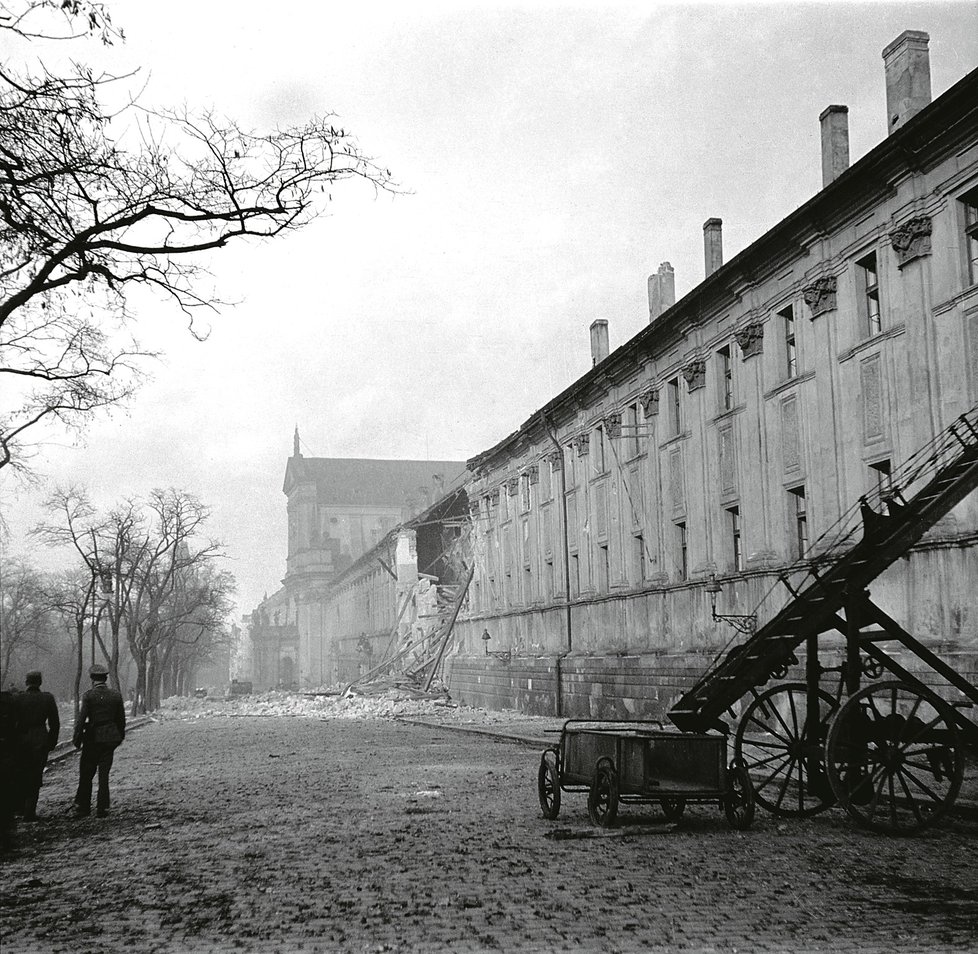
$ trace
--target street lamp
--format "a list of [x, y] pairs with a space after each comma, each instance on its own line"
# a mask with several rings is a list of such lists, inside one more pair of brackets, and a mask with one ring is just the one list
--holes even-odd
[[722, 591], [722, 586], [713, 572], [705, 591], [710, 594], [712, 617], [714, 621], [727, 623], [735, 628], [738, 632], [751, 637], [756, 629], [757, 618], [755, 614], [718, 614], [717, 609], [717, 597]]
[[92, 594], [92, 606], [93, 614], [91, 628], [91, 665], [95, 665], [96, 619], [96, 609], [95, 578], [98, 577], [102, 594], [107, 596], [113, 594], [113, 571], [111, 566], [95, 563], [92, 568], [93, 583]]
[[491, 651], [488, 649], [488, 645], [491, 638], [487, 628], [485, 628], [481, 637], [484, 644], [485, 654], [488, 657], [493, 657], [507, 660], [508, 662], [511, 658], [511, 651]]

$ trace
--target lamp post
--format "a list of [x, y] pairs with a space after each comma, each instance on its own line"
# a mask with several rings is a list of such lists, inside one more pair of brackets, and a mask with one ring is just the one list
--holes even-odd
[[488, 649], [488, 645], [491, 638], [487, 628], [485, 628], [481, 637], [484, 644], [485, 654], [488, 657], [493, 657], [501, 659], [510, 660], [511, 658], [511, 651], [491, 651]]
[[710, 581], [706, 588], [706, 592], [710, 594], [712, 617], [714, 621], [727, 623], [735, 628], [738, 632], [751, 637], [756, 629], [757, 618], [755, 614], [718, 614], [717, 609], [717, 597], [722, 591], [722, 586], [713, 573], [710, 577]]
[[103, 595], [111, 595], [113, 591], [113, 572], [111, 566], [95, 563], [92, 568], [93, 583], [92, 590], [92, 613], [91, 636], [91, 665], [95, 665], [96, 626], [97, 622], [96, 607], [96, 592], [95, 581], [97, 576], [100, 583], [100, 588]]

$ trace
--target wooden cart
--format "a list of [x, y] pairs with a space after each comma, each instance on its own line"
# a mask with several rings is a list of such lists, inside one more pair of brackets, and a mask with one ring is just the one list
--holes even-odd
[[665, 729], [661, 723], [644, 721], [596, 721], [568, 720], [562, 728], [559, 743], [543, 752], [538, 773], [538, 793], [543, 816], [555, 820], [560, 812], [561, 792], [588, 792], [588, 813], [593, 823], [606, 828], [615, 823], [620, 804], [658, 804], [669, 819], [678, 819], [690, 803], [718, 803], [731, 827], [746, 830], [754, 818], [754, 800], [748, 772], [743, 765], [727, 763], [727, 740], [721, 735], [677, 732]]
[[[668, 717], [684, 732], [729, 731], [741, 708], [734, 738], [734, 758], [749, 769], [758, 803], [779, 816], [810, 816], [838, 803], [863, 827], [888, 834], [910, 834], [929, 827], [949, 811], [961, 786], [965, 751], [978, 752], [978, 686], [932, 649], [924, 645], [872, 600], [868, 586], [978, 486], [978, 405], [892, 473], [886, 486], [862, 497], [818, 541], [798, 572], [781, 578], [790, 597], [784, 607], [743, 642], [726, 652], [672, 708]], [[804, 679], [763, 688], [768, 681], [782, 679], [800, 660], [794, 651], [804, 648]]]

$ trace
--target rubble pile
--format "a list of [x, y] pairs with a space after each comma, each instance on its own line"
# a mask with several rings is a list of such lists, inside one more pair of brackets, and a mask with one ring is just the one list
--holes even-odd
[[[297, 717], [331, 719], [426, 717], [445, 712], [450, 707], [453, 712], [459, 708], [449, 701], [448, 694], [444, 690], [422, 693], [408, 685], [397, 685], [397, 679], [386, 685], [371, 685], [368, 692], [348, 692], [343, 696], [338, 689], [323, 688], [305, 693], [286, 692], [276, 690], [226, 698], [211, 697], [199, 698], [174, 696], [164, 699], [156, 715], [162, 719], [194, 720], [211, 717]], [[481, 710], [467, 710], [475, 714]]]

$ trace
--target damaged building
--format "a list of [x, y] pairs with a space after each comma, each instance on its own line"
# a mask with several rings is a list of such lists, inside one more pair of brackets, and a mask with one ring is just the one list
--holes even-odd
[[[320, 634], [324, 683], [364, 675], [417, 623], [418, 606], [397, 618], [418, 572], [452, 588], [467, 583], [440, 666], [451, 695], [459, 703], [569, 716], [660, 717], [745, 627], [761, 624], [785, 603], [784, 577], [819, 554], [826, 533], [861, 495], [886, 488], [898, 465], [978, 402], [978, 70], [931, 102], [928, 35], [907, 30], [883, 51], [889, 136], [850, 167], [847, 107], [830, 104], [820, 116], [823, 189], [728, 262], [723, 259], [721, 219], [709, 217], [703, 227], [705, 279], [677, 302], [673, 267], [664, 262], [648, 280], [649, 323], [612, 352], [607, 321], [590, 325], [592, 368], [500, 442], [470, 459], [457, 487], [431, 504], [419, 524], [391, 526], [341, 568], [321, 546], [314, 557], [293, 550], [293, 491], [289, 492], [290, 558], [286, 587], [297, 596], [291, 619], [322, 611], [321, 622], [298, 624]], [[874, 583], [874, 599], [908, 630], [954, 659], [957, 669], [975, 679], [978, 655], [978, 501], [973, 493]], [[431, 572], [430, 555], [451, 543], [453, 560]], [[306, 466], [292, 458], [293, 475]]]

